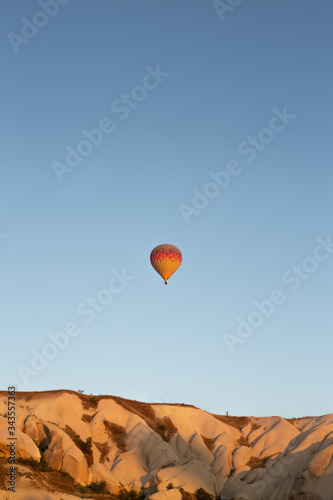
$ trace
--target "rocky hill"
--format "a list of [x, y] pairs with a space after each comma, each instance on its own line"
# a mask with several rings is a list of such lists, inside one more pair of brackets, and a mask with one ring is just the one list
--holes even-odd
[[15, 451], [17, 462], [15, 493], [6, 490], [9, 468], [7, 391], [0, 394], [0, 499], [65, 500], [80, 498], [111, 498], [107, 492], [134, 499], [135, 494], [128, 495], [129, 490], [134, 490], [143, 498], [155, 500], [177, 500], [194, 498], [207, 499], [217, 496], [225, 500], [307, 500], [333, 500], [333, 414], [289, 420], [278, 417], [255, 418], [213, 415], [197, 408], [186, 405], [142, 403], [111, 396], [89, 396], [71, 391], [16, 393], [16, 438]]

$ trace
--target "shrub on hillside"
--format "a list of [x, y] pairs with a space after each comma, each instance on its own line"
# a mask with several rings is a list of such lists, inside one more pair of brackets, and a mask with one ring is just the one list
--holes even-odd
[[209, 494], [204, 488], [200, 488], [195, 491], [195, 496], [196, 500], [212, 500], [214, 499], [213, 495]]
[[252, 456], [249, 460], [246, 465], [250, 467], [252, 468], [250, 469], [259, 468], [264, 468], [266, 467], [266, 463], [269, 459], [271, 457], [263, 457], [261, 458]]
[[103, 422], [110, 438], [117, 446], [120, 451], [122, 452], [126, 452], [126, 444], [127, 434], [125, 428], [117, 424], [104, 420]]
[[117, 497], [120, 500], [137, 500], [139, 499], [139, 495], [132, 487], [129, 491], [121, 482], [120, 485], [119, 491]]
[[239, 444], [239, 446], [243, 446], [250, 447], [250, 445], [247, 439], [243, 436], [242, 436], [237, 440], [237, 444]]
[[77, 491], [82, 494], [90, 493], [99, 494], [105, 494], [110, 495], [110, 492], [107, 490], [105, 481], [102, 481], [98, 482], [93, 482], [86, 486], [78, 485], [77, 486]]
[[89, 437], [88, 437], [86, 441], [83, 441], [80, 437], [80, 435], [76, 434], [74, 430], [66, 424], [65, 430], [68, 435], [69, 435], [76, 445], [82, 452], [84, 454], [87, 461], [88, 467], [90, 467], [93, 463], [92, 439], [93, 438]]
[[36, 470], [44, 472], [51, 471], [53, 470], [48, 466], [48, 465], [46, 461], [43, 457], [41, 457], [40, 462], [36, 460], [32, 459], [27, 459], [19, 458], [16, 460], [18, 464], [29, 466], [33, 469]]
[[83, 414], [81, 418], [82, 421], [88, 423], [90, 423], [94, 416], [94, 415]]
[[101, 482], [91, 482], [88, 488], [94, 492], [95, 493], [108, 493], [108, 491], [106, 488], [106, 482], [105, 481], [101, 481]]

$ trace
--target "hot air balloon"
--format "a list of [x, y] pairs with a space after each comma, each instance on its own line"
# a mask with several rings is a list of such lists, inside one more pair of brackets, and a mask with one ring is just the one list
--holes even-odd
[[156, 271], [164, 280], [165, 284], [167, 284], [167, 281], [170, 277], [179, 267], [182, 261], [182, 255], [179, 249], [172, 245], [167, 244], [163, 244], [158, 246], [153, 249], [150, 255], [150, 260], [153, 267]]

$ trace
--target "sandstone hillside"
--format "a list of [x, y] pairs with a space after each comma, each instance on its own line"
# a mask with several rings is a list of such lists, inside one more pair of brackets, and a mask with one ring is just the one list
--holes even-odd
[[196, 498], [203, 500], [218, 496], [224, 500], [333, 500], [333, 414], [289, 420], [276, 416], [263, 418], [214, 415], [188, 405], [142, 403], [111, 396], [90, 396], [70, 391], [61, 390], [44, 392], [16, 393], [16, 449], [17, 467], [16, 492], [5, 491], [8, 468], [8, 447], [7, 392], [0, 392], [0, 500], [67, 500], [79, 498], [111, 499], [110, 494], [134, 500], [135, 494], [128, 495], [128, 491], [135, 490], [139, 497], [155, 500], [176, 500]]

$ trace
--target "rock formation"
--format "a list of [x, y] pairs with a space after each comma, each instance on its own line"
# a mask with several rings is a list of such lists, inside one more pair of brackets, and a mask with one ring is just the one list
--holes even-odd
[[38, 499], [45, 489], [50, 500], [75, 498], [75, 493], [62, 492], [44, 480], [42, 472], [35, 477], [26, 459], [41, 461], [73, 482], [85, 486], [104, 481], [109, 492], [118, 493], [121, 484], [128, 489], [132, 488], [151, 500], [180, 500], [185, 492], [194, 493], [200, 488], [225, 500], [333, 500], [333, 414], [316, 417], [288, 420], [278, 417], [253, 418], [212, 415], [200, 409], [186, 405], [146, 404], [110, 396], [88, 396], [70, 391], [50, 391], [38, 393], [16, 393], [16, 423], [17, 492], [13, 493], [5, 491], [4, 473], [8, 468], [7, 392], [0, 392], [0, 499]]

